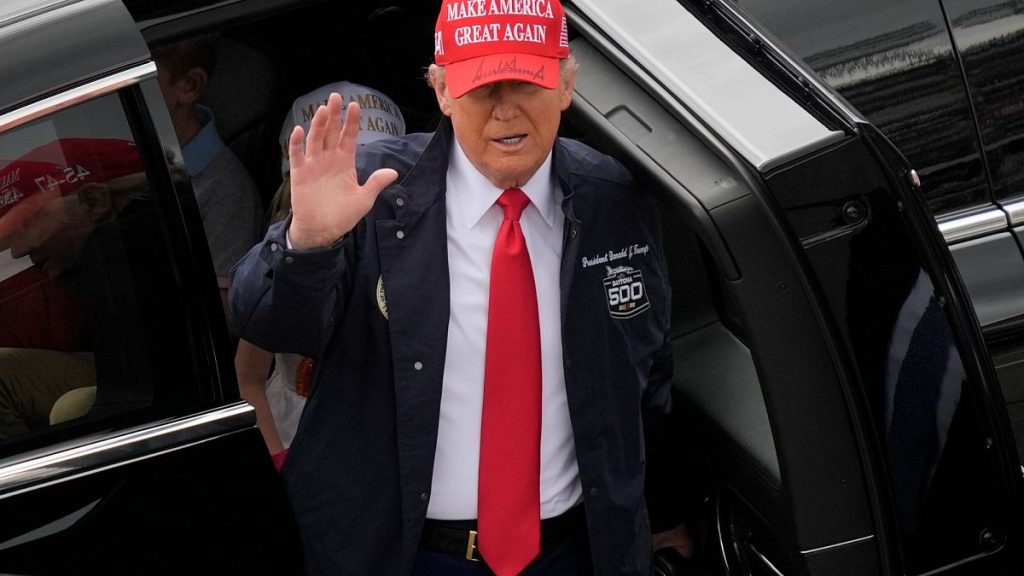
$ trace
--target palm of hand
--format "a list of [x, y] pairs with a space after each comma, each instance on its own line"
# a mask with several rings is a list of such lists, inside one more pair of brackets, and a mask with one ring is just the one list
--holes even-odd
[[321, 106], [315, 113], [303, 151], [303, 129], [297, 126], [289, 138], [289, 153], [291, 161], [292, 219], [289, 230], [289, 237], [294, 247], [300, 249], [327, 246], [354, 228], [370, 209], [381, 190], [397, 178], [397, 173], [390, 169], [382, 169], [373, 173], [363, 185], [359, 184], [355, 161], [360, 111], [357, 104], [351, 102], [346, 111], [345, 123], [341, 123], [342, 102], [340, 96], [334, 92], [330, 97], [326, 106]]

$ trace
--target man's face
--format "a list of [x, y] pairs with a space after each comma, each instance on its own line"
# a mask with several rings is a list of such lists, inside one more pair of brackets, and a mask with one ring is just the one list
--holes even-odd
[[446, 82], [436, 80], [444, 77], [435, 75], [434, 87], [442, 113], [451, 118], [455, 136], [470, 161], [495, 186], [502, 189], [524, 185], [542, 164], [551, 150], [557, 134], [561, 114], [570, 104], [574, 81], [572, 77], [564, 78], [555, 89], [551, 90], [526, 82], [505, 81], [489, 84], [473, 90], [456, 99], [449, 97]]
[[12, 257], [19, 258], [28, 255], [34, 263], [53, 275], [57, 275], [71, 262], [76, 258], [92, 229], [86, 208], [75, 195], [53, 198], [41, 206], [37, 212], [12, 235], [10, 245]]

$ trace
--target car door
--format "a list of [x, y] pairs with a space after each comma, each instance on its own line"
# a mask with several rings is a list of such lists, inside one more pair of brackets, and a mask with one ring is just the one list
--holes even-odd
[[[1005, 228], [999, 227], [993, 234], [997, 236], [1007, 235], [1020, 246], [1024, 213], [1024, 122], [1024, 62], [1019, 56], [1024, 37], [1024, 6], [1019, 2], [943, 0], [942, 5], [950, 26], [952, 40], [959, 58], [975, 115], [995, 207], [1005, 215]], [[1020, 271], [1011, 264], [1012, 260], [998, 256], [997, 252], [983, 249], [985, 244], [994, 245], [982, 239], [951, 247], [955, 254], [962, 253], [957, 259], [965, 278], [978, 277], [978, 287], [967, 285], [975, 301], [986, 295], [993, 301], [992, 321], [982, 324], [998, 370], [1011, 419], [1018, 438], [1024, 435], [1024, 356], [1021, 343], [1024, 326], [1020, 305], [1022, 295]], [[1006, 253], [1013, 253], [1012, 243], [1004, 241]]]
[[642, 183], [658, 193], [663, 203], [666, 250], [672, 279], [677, 441], [683, 477], [676, 489], [693, 489], [688, 475], [702, 474], [713, 534], [704, 560], [728, 574], [903, 574], [938, 573], [1011, 574], [1018, 570], [1021, 538], [1018, 461], [1002, 395], [964, 285], [923, 198], [918, 177], [890, 141], [831, 90], [725, 4], [649, 0], [641, 5], [624, 1], [575, 0], [566, 9], [577, 35], [570, 44], [582, 67], [571, 116], [592, 142], [626, 161]]
[[252, 408], [238, 399], [219, 294], [196, 205], [145, 43], [124, 6], [116, 1], [20, 2], [0, 8], [0, 73], [6, 79], [0, 93], [0, 473], [0, 572], [15, 574], [72, 573], [174, 573], [269, 570], [286, 574], [300, 570], [297, 538], [283, 489], [257, 430]]
[[884, 2], [869, 0], [841, 3], [794, 1], [733, 0], [743, 10], [884, 133], [918, 170], [929, 209], [937, 220], [970, 295], [998, 372], [1019, 445], [1024, 447], [1024, 383], [1021, 360], [1024, 337], [1021, 319], [1024, 296], [1024, 267], [1019, 238], [1022, 167], [1021, 84], [1024, 80], [1017, 49], [1024, 37], [1019, 1], [904, 0]]

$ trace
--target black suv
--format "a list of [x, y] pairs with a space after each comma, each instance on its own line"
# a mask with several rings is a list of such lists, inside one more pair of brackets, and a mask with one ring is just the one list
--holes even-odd
[[[562, 131], [618, 158], [660, 199], [672, 285], [677, 471], [651, 475], [651, 489], [684, 492], [694, 504], [682, 510], [702, 539], [697, 561], [715, 574], [770, 575], [1020, 574], [1024, 562], [1024, 505], [1019, 451], [1024, 435], [1010, 420], [1024, 402], [1015, 378], [1021, 281], [1014, 188], [1022, 182], [1020, 2], [929, 0], [835, 3], [710, 0], [566, 0], [570, 45], [583, 68]], [[432, 91], [423, 83], [439, 1], [381, 0], [347, 3], [306, 0], [20, 0], [0, 6], [0, 361], [0, 570], [16, 574], [301, 572], [300, 546], [285, 495], [247, 404], [239, 401], [218, 286], [192, 188], [159, 87], [149, 48], [214, 31], [220, 35], [219, 63], [203, 102], [215, 111], [221, 134], [250, 172], [266, 202], [280, 183], [279, 127], [294, 98], [328, 82], [347, 80], [373, 86], [399, 103], [409, 132], [431, 130], [439, 120]]]

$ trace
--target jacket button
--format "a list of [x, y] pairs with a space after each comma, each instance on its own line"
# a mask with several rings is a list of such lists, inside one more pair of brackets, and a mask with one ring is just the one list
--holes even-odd
[[399, 207], [403, 207], [406, 203], [404, 199], [400, 197], [395, 200], [395, 204]]
[[422, 492], [420, 495], [421, 501], [427, 501], [428, 497], [428, 493], [426, 492]]
[[293, 262], [293, 258], [292, 256], [288, 256], [285, 258], [285, 262], [289, 264], [290, 264]]
[[396, 236], [399, 240], [404, 239], [405, 236], [404, 231], [400, 230], [396, 232]]
[[577, 237], [577, 230], [574, 228], [570, 230], [570, 237], [574, 239]]
[[413, 366], [415, 370], [419, 371], [422, 370], [423, 366], [422, 362], [416, 361]]
[[278, 243], [274, 242], [273, 241], [270, 245], [270, 249], [272, 252], [276, 252], [279, 248], [279, 247]]
[[591, 497], [595, 497], [599, 495], [600, 491], [597, 487], [592, 487], [589, 492]]

